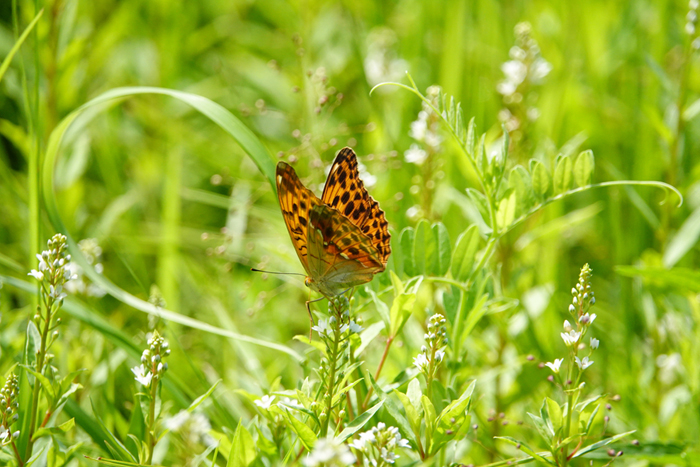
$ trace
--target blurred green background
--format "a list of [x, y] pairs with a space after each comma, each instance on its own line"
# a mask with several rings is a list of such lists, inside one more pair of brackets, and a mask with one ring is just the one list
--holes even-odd
[[[564, 353], [559, 334], [579, 268], [588, 261], [593, 269], [601, 349], [590, 372], [589, 390], [622, 395], [610, 414], [613, 431], [637, 430], [636, 438], [692, 449], [700, 435], [700, 272], [700, 200], [699, 129], [700, 65], [685, 1], [578, 2], [536, 1], [253, 1], [17, 0], [20, 32], [42, 7], [45, 13], [0, 83], [0, 274], [24, 279], [34, 264], [33, 253], [55, 231], [43, 210], [38, 214], [39, 238], [31, 236], [32, 188], [38, 174], [30, 155], [37, 140], [42, 153], [52, 130], [67, 114], [100, 93], [119, 86], [161, 86], [205, 96], [230, 110], [262, 140], [272, 157], [292, 162], [304, 181], [319, 194], [327, 167], [340, 147], [353, 146], [364, 166], [363, 177], [389, 219], [395, 250], [400, 231], [424, 218], [445, 223], [453, 242], [473, 221], [465, 188], [477, 186], [472, 171], [446, 132], [437, 129], [438, 145], [414, 137], [422, 103], [413, 95], [393, 86], [369, 90], [383, 80], [407, 83], [407, 70], [422, 91], [435, 84], [462, 103], [463, 111], [494, 144], [501, 135], [503, 122], [511, 131], [513, 164], [536, 158], [549, 164], [557, 154], [592, 148], [598, 164], [594, 180], [660, 180], [676, 186], [685, 196], [683, 207], [653, 188], [595, 189], [549, 206], [504, 238], [488, 267], [497, 279], [494, 294], [519, 301], [483, 319], [466, 343], [469, 359], [462, 371], [478, 379], [476, 413], [483, 425], [466, 457], [478, 464], [500, 458], [490, 437], [524, 430], [516, 423], [498, 427], [486, 420], [498, 411], [514, 422], [523, 419], [552, 388], [536, 362], [550, 361]], [[225, 330], [287, 345], [306, 357], [309, 348], [291, 338], [309, 331], [304, 302], [310, 295], [300, 279], [251, 274], [250, 267], [301, 273], [269, 182], [230, 136], [191, 109], [167, 97], [140, 96], [112, 106], [91, 121], [74, 125], [66, 136], [56, 172], [56, 203], [73, 239], [97, 239], [101, 256], [86, 242], [106, 278], [145, 301], [156, 284], [169, 309]], [[174, 413], [220, 378], [225, 380], [208, 415], [214, 428], [235, 427], [238, 417], [250, 418], [251, 411], [234, 392], [237, 388], [261, 395], [281, 381], [284, 387], [295, 388], [314, 365], [314, 356], [300, 365], [287, 355], [178, 324], [158, 322], [172, 346], [168, 411]], [[56, 349], [57, 364], [66, 371], [87, 367], [76, 402], [89, 412], [90, 398], [114, 431], [127, 429], [135, 388], [129, 368], [135, 364], [146, 333], [158, 320], [88, 287], [77, 292], [86, 314], [101, 322], [65, 317], [64, 337]], [[7, 284], [0, 292], [2, 372], [6, 372], [20, 353], [33, 296]], [[528, 44], [547, 65], [540, 80], [519, 90], [522, 101], [503, 91], [517, 40], [516, 24], [529, 22]], [[426, 315], [441, 308], [440, 294], [427, 286], [402, 343], [393, 349], [385, 372], [388, 377], [410, 366]], [[12, 0], [0, 3], [0, 56], [6, 56], [15, 41]], [[405, 159], [410, 147], [430, 153], [430, 163], [419, 165]], [[680, 462], [679, 458], [629, 458], [630, 464]], [[379, 320], [370, 304], [359, 309], [366, 324]], [[384, 344], [377, 341], [369, 365], [374, 369]]]

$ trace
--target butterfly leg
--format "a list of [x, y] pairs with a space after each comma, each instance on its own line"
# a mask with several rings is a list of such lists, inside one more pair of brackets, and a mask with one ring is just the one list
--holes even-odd
[[310, 309], [310, 304], [313, 303], [323, 300], [326, 297], [322, 297], [314, 300], [307, 300], [305, 303], [309, 317], [310, 321], [310, 330], [309, 341], [313, 340], [312, 339], [312, 333], [313, 329], [312, 328], [315, 324], [315, 322], [312, 313]]

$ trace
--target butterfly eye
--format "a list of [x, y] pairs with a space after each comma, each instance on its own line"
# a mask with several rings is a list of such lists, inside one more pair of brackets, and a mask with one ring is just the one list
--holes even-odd
[[310, 287], [311, 286], [311, 282], [312, 282], [310, 277], [306, 277], [304, 282], [307, 287]]

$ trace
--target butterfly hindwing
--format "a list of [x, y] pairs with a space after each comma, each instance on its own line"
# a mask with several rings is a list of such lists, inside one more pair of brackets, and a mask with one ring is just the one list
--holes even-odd
[[334, 208], [353, 224], [358, 227], [363, 234], [368, 237], [378, 252], [383, 264], [385, 265], [391, 252], [390, 245], [390, 235], [388, 231], [388, 223], [379, 205], [369, 194], [359, 176], [357, 157], [353, 150], [349, 148], [343, 148], [338, 154], [330, 170], [321, 199], [322, 202]]
[[328, 206], [320, 204], [313, 207], [309, 214], [309, 254], [308, 261], [310, 274], [315, 277], [315, 282], [321, 293], [328, 295], [336, 295], [349, 288], [370, 281], [374, 274], [381, 272], [385, 269], [382, 259], [368, 237], [361, 232], [359, 228], [343, 216], [339, 215], [338, 211]]
[[293, 168], [284, 162], [280, 162], [277, 166], [276, 175], [278, 197], [284, 220], [296, 252], [305, 269], [309, 274], [307, 237], [309, 218], [309, 213], [312, 207], [321, 203], [314, 193], [303, 185]]

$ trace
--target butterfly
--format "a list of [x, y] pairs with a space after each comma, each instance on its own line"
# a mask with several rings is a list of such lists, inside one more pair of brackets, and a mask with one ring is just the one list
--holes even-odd
[[280, 206], [287, 229], [299, 259], [306, 272], [305, 285], [329, 299], [339, 296], [351, 288], [371, 281], [374, 275], [384, 271], [391, 251], [387, 220], [378, 203], [369, 194], [359, 176], [357, 157], [353, 150], [347, 147], [339, 152], [331, 168], [320, 199], [310, 190], [303, 185], [293, 168], [284, 162], [279, 162], [276, 171], [276, 181]]

